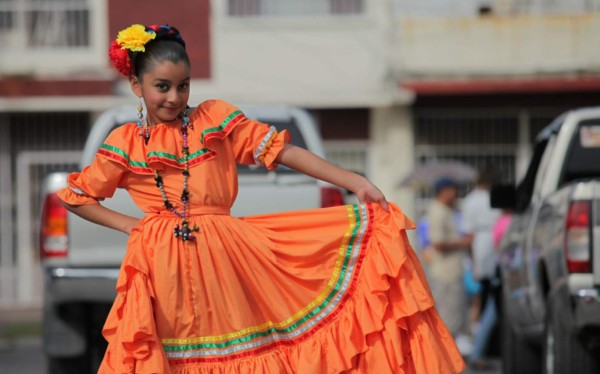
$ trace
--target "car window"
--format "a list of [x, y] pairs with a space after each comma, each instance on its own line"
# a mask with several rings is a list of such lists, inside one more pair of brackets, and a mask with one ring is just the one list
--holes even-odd
[[563, 185], [572, 181], [592, 178], [600, 176], [600, 119], [596, 119], [583, 121], [578, 126], [577, 134], [571, 140], [567, 155], [560, 178], [559, 185]]
[[548, 139], [542, 139], [536, 143], [530, 163], [526, 173], [524, 177], [518, 185], [516, 193], [517, 199], [515, 211], [519, 212], [525, 211], [531, 201], [534, 189], [535, 182], [538, 170], [545, 150], [548, 143]]
[[[290, 143], [299, 147], [306, 149], [306, 142], [295, 120], [291, 119], [290, 121], [281, 121], [263, 120], [259, 118], [258, 120], [260, 121], [276, 127], [278, 132], [281, 132], [286, 129], [290, 134]], [[245, 165], [238, 165], [238, 174], [247, 175], [266, 174], [270, 172], [264, 167], [260, 167]], [[282, 165], [276, 169], [276, 173], [296, 173], [295, 171]]]

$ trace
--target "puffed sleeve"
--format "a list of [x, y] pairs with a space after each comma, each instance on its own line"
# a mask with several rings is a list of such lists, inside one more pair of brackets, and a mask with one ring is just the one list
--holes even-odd
[[112, 197], [116, 189], [121, 186], [124, 177], [127, 171], [123, 166], [106, 158], [97, 156], [94, 159], [91, 165], [85, 167], [82, 171], [69, 174], [67, 180], [67, 186], [59, 191], [58, 196], [66, 203], [72, 205], [79, 205], [94, 204], [103, 199]]
[[289, 134], [287, 130], [280, 132], [274, 127], [254, 120], [246, 119], [239, 123], [237, 127], [233, 130], [232, 138], [237, 162], [241, 164], [254, 164], [258, 166], [265, 166], [268, 170], [273, 170], [277, 167], [276, 158], [290, 140]]
[[287, 130], [279, 131], [273, 126], [248, 118], [235, 106], [226, 102], [220, 100], [211, 102], [206, 106], [210, 106], [210, 117], [218, 126], [207, 129], [203, 133], [204, 144], [209, 144], [212, 139], [225, 139], [231, 142], [236, 161], [240, 164], [264, 166], [271, 170], [277, 168], [276, 158], [290, 140], [290, 136]]

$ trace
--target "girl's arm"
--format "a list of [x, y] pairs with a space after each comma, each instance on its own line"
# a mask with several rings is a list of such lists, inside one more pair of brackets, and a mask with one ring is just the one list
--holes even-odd
[[384, 195], [377, 187], [364, 177], [339, 167], [302, 148], [287, 144], [277, 157], [276, 161], [281, 164], [310, 176], [333, 184], [345, 189], [352, 191], [362, 202], [373, 203], [379, 203], [386, 211], [390, 211]]
[[113, 210], [107, 208], [99, 204], [73, 205], [63, 203], [66, 209], [83, 218], [94, 223], [129, 234], [133, 228], [139, 224], [139, 219], [119, 213]]

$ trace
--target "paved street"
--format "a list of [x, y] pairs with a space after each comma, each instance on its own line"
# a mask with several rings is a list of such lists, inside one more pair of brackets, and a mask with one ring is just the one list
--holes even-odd
[[[6, 342], [0, 342], [0, 374], [45, 374], [45, 360], [43, 355], [41, 341], [39, 337], [23, 337], [16, 340], [9, 344]], [[492, 361], [493, 369], [482, 371], [476, 371], [466, 370], [464, 374], [501, 374], [501, 364], [499, 360]]]
[[[38, 309], [20, 309], [9, 312], [5, 310], [0, 313], [0, 374], [46, 374], [46, 361], [43, 352], [41, 338], [41, 311]], [[491, 361], [492, 369], [483, 371], [466, 370], [464, 374], [501, 374], [501, 361], [497, 358]]]
[[494, 360], [490, 360], [490, 369], [488, 370], [470, 370], [468, 369], [462, 373], [465, 374], [499, 374], [502, 372], [502, 368], [500, 359], [492, 359]]
[[5, 340], [0, 341], [0, 373], [5, 374], [41, 374], [45, 373], [45, 359], [43, 355], [41, 341], [40, 337], [20, 337], [9, 342]]

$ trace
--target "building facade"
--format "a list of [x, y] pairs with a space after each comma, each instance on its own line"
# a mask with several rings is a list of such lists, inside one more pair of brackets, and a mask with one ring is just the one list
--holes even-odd
[[[418, 218], [430, 194], [397, 187], [400, 180], [421, 162], [433, 159], [458, 159], [477, 167], [490, 163], [500, 166], [509, 182], [523, 174], [536, 132], [554, 117], [569, 108], [596, 105], [600, 87], [600, 49], [596, 47], [600, 23], [600, 0], [460, 0], [452, 3], [445, 0], [302, 0], [180, 0], [175, 3], [155, 0], [0, 0], [0, 285], [0, 305], [14, 305], [17, 264], [37, 261], [36, 252], [22, 243], [35, 241], [39, 201], [39, 183], [46, 172], [58, 168], [78, 168], [72, 152], [82, 149], [91, 121], [104, 110], [117, 105], [137, 105], [126, 80], [110, 67], [106, 51], [119, 30], [133, 23], [168, 23], [178, 27], [186, 39], [192, 63], [191, 105], [213, 97], [239, 104], [285, 104], [308, 108], [318, 121], [330, 160], [368, 176], [410, 215]], [[35, 295], [21, 302], [36, 302]], [[31, 201], [26, 210], [20, 201]]]

